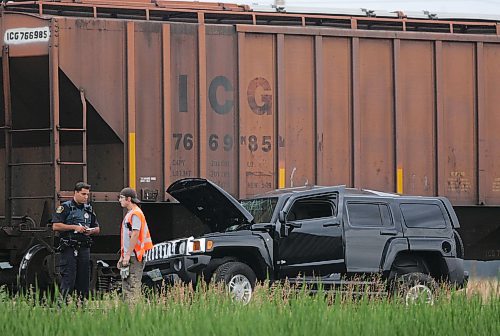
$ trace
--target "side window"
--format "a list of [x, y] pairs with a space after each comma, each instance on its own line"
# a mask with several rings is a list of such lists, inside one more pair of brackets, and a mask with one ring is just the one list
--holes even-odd
[[392, 226], [392, 217], [391, 217], [388, 205], [384, 204], [372, 203], [347, 203], [347, 211], [350, 225], [356, 227], [373, 227]]
[[405, 224], [408, 228], [446, 228], [446, 223], [445, 218], [443, 214], [439, 205], [435, 204], [411, 203], [405, 203], [400, 205]]
[[393, 226], [392, 218], [390, 213], [389, 206], [385, 204], [379, 204], [379, 208], [382, 220], [383, 226]]
[[309, 199], [299, 200], [294, 203], [287, 216], [287, 221], [309, 220], [310, 219], [322, 218], [335, 216], [335, 206], [332, 200], [324, 199], [319, 199]]

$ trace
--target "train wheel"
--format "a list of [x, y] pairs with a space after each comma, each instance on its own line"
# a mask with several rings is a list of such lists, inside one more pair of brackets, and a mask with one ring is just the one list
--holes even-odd
[[19, 284], [22, 289], [28, 290], [32, 289], [44, 292], [53, 287], [54, 281], [54, 266], [52, 260], [52, 254], [44, 245], [35, 245], [29, 249], [23, 257], [20, 263], [18, 277], [19, 275]]

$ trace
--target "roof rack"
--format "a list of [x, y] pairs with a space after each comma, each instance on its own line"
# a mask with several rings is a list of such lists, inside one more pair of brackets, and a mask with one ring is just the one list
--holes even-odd
[[378, 191], [367, 189], [362, 189], [362, 191], [369, 192], [379, 196], [393, 197], [397, 197], [401, 196], [401, 195], [394, 193], [384, 192]]

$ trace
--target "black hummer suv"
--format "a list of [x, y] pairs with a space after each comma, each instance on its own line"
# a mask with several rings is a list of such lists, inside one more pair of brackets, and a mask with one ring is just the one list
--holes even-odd
[[147, 254], [143, 282], [149, 285], [179, 281], [196, 283], [200, 279], [225, 282], [235, 298], [246, 302], [250, 301], [256, 281], [267, 279], [274, 281], [285, 280], [313, 285], [321, 282], [322, 286], [337, 286], [359, 276], [366, 279], [368, 275], [379, 275], [393, 291], [394, 285], [404, 292], [406, 300], [413, 300], [423, 293], [432, 301], [437, 280], [460, 286], [466, 283], [467, 275], [463, 267], [463, 245], [457, 230], [459, 223], [451, 204], [446, 198], [406, 196], [373, 191], [352, 189], [341, 186], [333, 187], [310, 186], [272, 191], [256, 197], [239, 202], [215, 184], [205, 179], [191, 178], [176, 181], [166, 191], [203, 222], [210, 232], [200, 236], [177, 239], [157, 244]]

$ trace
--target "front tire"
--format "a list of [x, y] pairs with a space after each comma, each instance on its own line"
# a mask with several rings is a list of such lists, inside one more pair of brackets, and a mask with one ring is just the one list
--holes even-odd
[[227, 262], [227, 263], [220, 265], [216, 270], [212, 279], [217, 283], [224, 283], [232, 299], [245, 304], [249, 303], [252, 297], [256, 281], [256, 277], [254, 271], [246, 264], [239, 262]]

